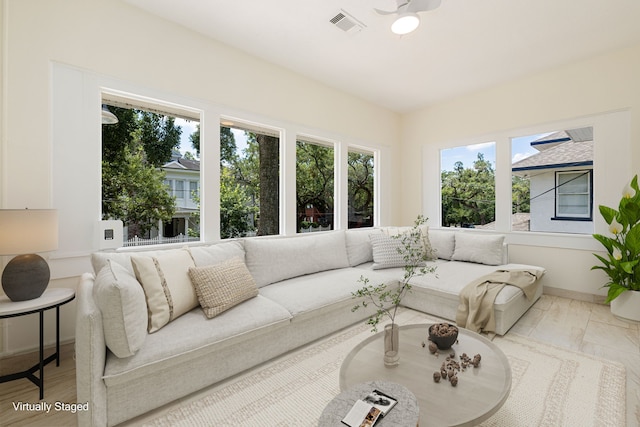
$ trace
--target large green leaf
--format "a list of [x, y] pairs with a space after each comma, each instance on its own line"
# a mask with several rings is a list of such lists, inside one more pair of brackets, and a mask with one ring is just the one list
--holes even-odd
[[640, 206], [635, 199], [625, 199], [623, 198], [620, 203], [620, 215], [622, 219], [622, 223], [625, 223], [631, 225], [636, 224], [640, 219]]
[[615, 241], [615, 240], [603, 235], [599, 234], [594, 234], [593, 237], [598, 241], [606, 248], [609, 253], [612, 253]]
[[625, 242], [625, 247], [630, 253], [630, 258], [635, 258], [640, 252], [640, 223], [636, 223], [630, 228], [625, 237], [624, 244]]
[[611, 224], [612, 220], [616, 217], [617, 213], [618, 212], [614, 209], [600, 204], [599, 208], [600, 212], [607, 224]]
[[620, 266], [625, 272], [629, 274], [633, 274], [633, 268], [638, 264], [638, 260], [634, 260], [634, 261], [621, 262], [620, 265]]
[[628, 289], [624, 287], [617, 284], [610, 284], [607, 296], [605, 303], [609, 303], [610, 302], [619, 296], [619, 295], [628, 290]]

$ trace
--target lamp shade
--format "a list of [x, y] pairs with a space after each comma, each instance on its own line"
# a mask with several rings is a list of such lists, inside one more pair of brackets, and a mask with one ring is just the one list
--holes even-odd
[[415, 13], [410, 13], [406, 13], [400, 14], [398, 18], [394, 21], [391, 27], [391, 31], [395, 34], [404, 35], [416, 30], [420, 23], [420, 17]]
[[43, 210], [37, 209], [0, 209], [0, 255], [16, 255], [52, 251], [58, 248], [58, 215], [56, 210], [47, 209]]

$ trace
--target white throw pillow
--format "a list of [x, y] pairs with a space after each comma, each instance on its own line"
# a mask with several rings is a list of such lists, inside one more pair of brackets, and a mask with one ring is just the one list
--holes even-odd
[[111, 260], [107, 260], [105, 265], [97, 274], [93, 288], [94, 299], [101, 312], [106, 345], [116, 356], [122, 358], [134, 355], [142, 346], [147, 335], [147, 325], [148, 321], [147, 308], [144, 292], [138, 281], [123, 266]]
[[451, 260], [454, 252], [455, 244], [455, 233], [452, 231], [429, 229], [429, 239], [435, 257], [447, 260]]
[[235, 257], [240, 257], [244, 262], [245, 253], [242, 241], [231, 241], [205, 246], [194, 246], [188, 248], [190, 251], [196, 266], [203, 266], [221, 263], [222, 262]]
[[149, 332], [155, 332], [173, 320], [191, 310], [199, 305], [197, 297], [188, 274], [189, 268], [196, 266], [188, 250], [182, 249], [162, 251], [153, 256], [132, 255], [131, 260], [137, 278], [144, 288], [149, 314]]
[[245, 301], [258, 295], [258, 289], [254, 280], [240, 256], [218, 264], [199, 267], [189, 268], [189, 274], [201, 305], [207, 318], [212, 318], [229, 309]]
[[351, 266], [356, 266], [373, 260], [373, 254], [371, 241], [369, 237], [370, 234], [382, 234], [382, 230], [376, 229], [365, 228], [361, 229], [350, 229], [345, 232], [346, 240], [346, 248], [350, 267]]
[[469, 233], [455, 232], [455, 247], [452, 260], [472, 262], [490, 265], [498, 265], [503, 264], [503, 251], [504, 235], [485, 235], [473, 233]]

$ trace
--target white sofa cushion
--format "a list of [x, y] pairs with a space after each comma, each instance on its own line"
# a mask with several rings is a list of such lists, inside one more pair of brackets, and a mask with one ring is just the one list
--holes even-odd
[[372, 245], [369, 236], [371, 234], [382, 234], [382, 229], [363, 228], [361, 229], [350, 229], [345, 232], [347, 253], [350, 267], [373, 261], [373, 256]]
[[326, 270], [348, 267], [349, 263], [346, 248], [344, 231], [308, 233], [311, 236], [300, 236], [284, 238], [253, 238], [245, 240], [246, 264], [259, 287], [294, 277]]
[[429, 229], [429, 239], [436, 257], [442, 259], [451, 260], [454, 252], [455, 244], [455, 233], [452, 231]]
[[254, 280], [240, 257], [236, 257], [221, 263], [199, 267], [193, 267], [189, 269], [189, 275], [196, 292], [199, 301], [207, 318], [212, 318], [229, 309], [245, 301], [258, 295], [258, 290]]
[[189, 268], [196, 267], [189, 251], [185, 249], [163, 251], [154, 256], [136, 255], [131, 255], [131, 261], [138, 280], [143, 286], [148, 307], [149, 321], [149, 332], [155, 332], [171, 321], [198, 306], [198, 299], [188, 274]]
[[499, 265], [503, 263], [503, 251], [504, 235], [488, 235], [472, 233], [455, 232], [455, 248], [451, 259], [457, 261], [464, 261], [490, 265]]
[[[302, 315], [311, 315], [318, 310], [332, 307], [338, 304], [343, 304], [345, 313], [349, 313], [352, 307], [359, 304], [359, 300], [353, 298], [353, 293], [364, 286], [359, 280], [364, 273], [370, 281], [370, 285], [376, 286], [384, 282], [387, 277], [376, 272], [366, 272], [359, 268], [346, 268], [341, 269], [320, 272], [310, 275], [290, 279], [261, 288], [260, 294], [284, 307], [292, 314], [294, 321], [299, 320]], [[390, 278], [386, 283], [390, 286], [397, 285], [398, 280]]]
[[120, 358], [132, 356], [141, 348], [147, 335], [147, 307], [144, 292], [138, 281], [122, 266], [116, 262], [108, 260], [96, 277], [93, 289], [93, 295], [97, 305], [100, 309], [103, 322], [105, 341], [111, 352]]
[[[131, 358], [116, 358], [108, 355], [102, 376], [107, 387], [130, 382], [134, 379], [148, 383], [153, 388], [155, 374], [165, 369], [170, 369], [175, 365], [183, 365], [204, 354], [209, 354], [211, 369], [223, 369], [228, 365], [224, 359], [218, 360], [212, 349], [222, 349], [263, 334], [289, 324], [291, 316], [287, 309], [272, 301], [259, 295], [243, 303], [242, 310], [229, 310], [212, 319], [207, 319], [201, 310], [192, 310], [164, 327], [157, 333], [148, 335], [144, 346]], [[236, 357], [245, 358], [250, 356], [240, 353]], [[148, 395], [140, 398], [150, 399]], [[182, 380], [189, 381], [189, 377]], [[258, 347], [255, 351], [261, 351]], [[194, 375], [200, 375], [196, 371]]]
[[196, 266], [203, 266], [217, 264], [235, 257], [240, 257], [244, 262], [245, 254], [244, 246], [242, 241], [230, 241], [212, 245], [202, 246], [194, 246], [189, 248], [190, 251]]

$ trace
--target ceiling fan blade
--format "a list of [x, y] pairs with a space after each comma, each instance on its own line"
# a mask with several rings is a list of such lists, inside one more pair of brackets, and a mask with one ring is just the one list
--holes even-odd
[[411, 0], [407, 8], [407, 12], [414, 12], [414, 13], [432, 10], [438, 8], [441, 4], [441, 0]]
[[402, 8], [410, 4], [410, 0], [397, 0], [397, 6], [396, 10], [392, 11], [386, 11], [378, 9], [373, 8], [378, 14], [383, 15], [389, 15], [399, 13], [401, 8]]
[[397, 10], [391, 11], [386, 11], [374, 8], [374, 11], [379, 14], [382, 15], [390, 15], [398, 13], [398, 11]]

